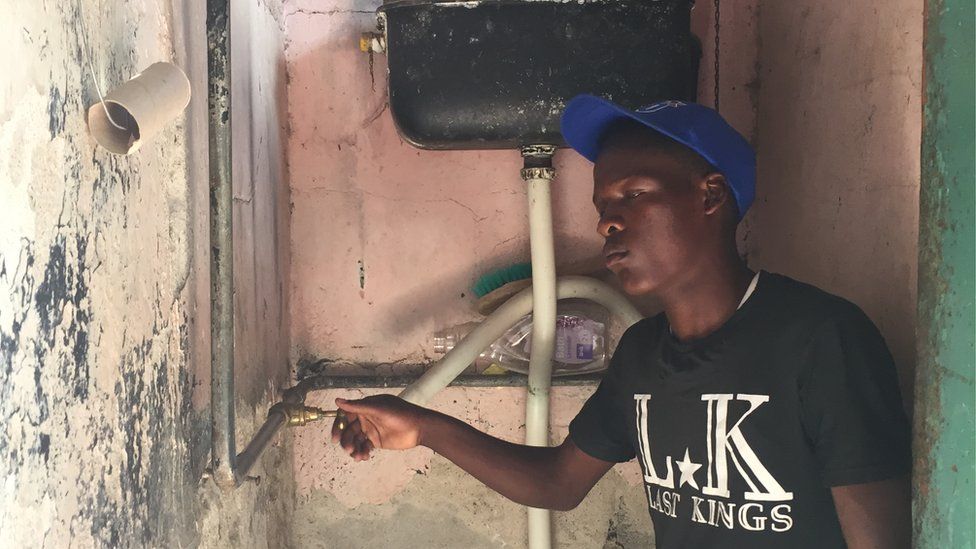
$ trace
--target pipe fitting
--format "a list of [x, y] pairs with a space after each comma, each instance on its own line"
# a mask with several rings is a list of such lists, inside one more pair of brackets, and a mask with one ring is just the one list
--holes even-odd
[[555, 170], [552, 165], [552, 159], [557, 147], [553, 145], [529, 145], [522, 147], [521, 152], [523, 159], [523, 167], [520, 173], [523, 180], [527, 182], [531, 180], [541, 179], [552, 180], [555, 178]]
[[532, 157], [533, 158], [551, 158], [555, 153], [556, 149], [556, 145], [540, 144], [536, 144], [532, 145], [522, 146], [521, 153], [524, 158]]
[[385, 33], [370, 32], [366, 32], [361, 34], [359, 42], [359, 49], [364, 53], [370, 53], [381, 54], [386, 52], [387, 43]]
[[540, 179], [551, 180], [555, 178], [555, 168], [535, 167], [530, 168], [523, 168], [520, 173], [523, 181], [527, 181], [535, 179]]
[[276, 413], [280, 414], [284, 416], [288, 427], [304, 426], [309, 423], [330, 417], [334, 417], [340, 419], [339, 428], [345, 429], [345, 420], [344, 415], [341, 410], [327, 410], [295, 403], [279, 402], [271, 407], [269, 411], [269, 416]]

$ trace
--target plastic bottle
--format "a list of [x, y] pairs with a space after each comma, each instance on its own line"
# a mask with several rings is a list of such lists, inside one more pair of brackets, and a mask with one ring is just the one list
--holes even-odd
[[[560, 300], [557, 305], [557, 324], [553, 368], [553, 375], [572, 375], [602, 370], [606, 367], [606, 329], [608, 313], [603, 307], [584, 300]], [[487, 349], [481, 353], [473, 365], [467, 369], [467, 373], [480, 373], [494, 364], [511, 371], [527, 374], [531, 351], [532, 313], [523, 317]], [[434, 334], [434, 352], [447, 353], [465, 336], [477, 326], [478, 322], [469, 322]]]

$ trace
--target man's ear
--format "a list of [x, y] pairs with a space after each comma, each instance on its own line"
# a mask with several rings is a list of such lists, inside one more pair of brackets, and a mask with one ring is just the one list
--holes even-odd
[[730, 199], [729, 189], [725, 177], [719, 173], [711, 173], [706, 176], [702, 182], [705, 191], [704, 200], [704, 213], [707, 215], [712, 215], [719, 211], [724, 204]]

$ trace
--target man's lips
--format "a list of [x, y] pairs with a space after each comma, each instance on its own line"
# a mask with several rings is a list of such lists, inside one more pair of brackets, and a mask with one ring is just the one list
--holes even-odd
[[618, 263], [628, 256], [628, 250], [618, 246], [606, 245], [604, 248], [605, 263], [608, 268]]

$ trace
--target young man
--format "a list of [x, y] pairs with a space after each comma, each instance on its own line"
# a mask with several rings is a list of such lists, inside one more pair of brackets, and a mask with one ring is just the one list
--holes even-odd
[[528, 447], [495, 439], [451, 417], [385, 395], [336, 403], [349, 414], [346, 430], [333, 429], [333, 438], [357, 460], [366, 459], [374, 448], [402, 449], [427, 445], [503, 495], [524, 505], [562, 510], [574, 508], [613, 464], [639, 458], [658, 548], [897, 548], [910, 546], [909, 435], [892, 360], [877, 329], [854, 304], [783, 276], [749, 270], [736, 252], [735, 229], [754, 197], [755, 159], [749, 144], [711, 108], [671, 100], [632, 112], [592, 96], [579, 96], [568, 105], [562, 121], [563, 136], [574, 149], [594, 162], [594, 196], [607, 264], [630, 295], [654, 294], [665, 310], [632, 326], [621, 339], [603, 381], [572, 422], [569, 437], [557, 448]]

